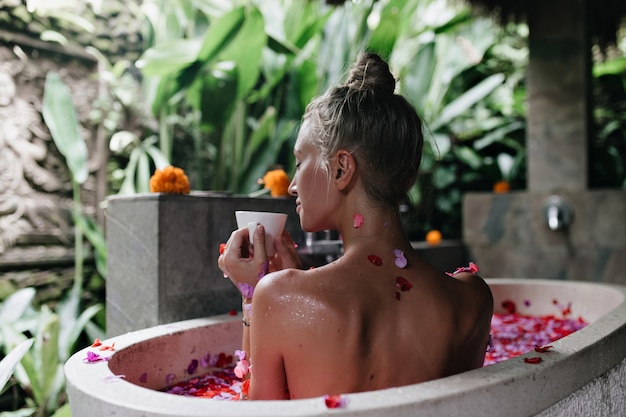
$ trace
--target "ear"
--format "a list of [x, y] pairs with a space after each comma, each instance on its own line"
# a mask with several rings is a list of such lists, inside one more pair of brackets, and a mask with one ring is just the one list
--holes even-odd
[[333, 173], [333, 178], [339, 190], [344, 190], [352, 182], [355, 177], [356, 171], [356, 161], [352, 153], [344, 149], [340, 149], [336, 155]]

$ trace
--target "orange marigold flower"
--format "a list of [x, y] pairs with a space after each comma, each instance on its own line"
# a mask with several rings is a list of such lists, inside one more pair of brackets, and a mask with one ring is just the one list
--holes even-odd
[[440, 231], [436, 230], [430, 230], [426, 235], [426, 242], [430, 245], [435, 246], [441, 243], [442, 237], [442, 235]]
[[269, 189], [272, 197], [286, 196], [290, 194], [288, 190], [290, 182], [290, 179], [286, 172], [282, 169], [275, 169], [267, 172], [259, 183], [264, 184], [264, 188]]
[[508, 181], [506, 181], [502, 180], [495, 183], [493, 187], [493, 192], [496, 193], [506, 193], [510, 191], [510, 185]]
[[188, 177], [182, 169], [173, 166], [169, 166], [162, 169], [157, 169], [150, 180], [150, 192], [156, 192], [178, 194], [190, 194], [190, 185]]

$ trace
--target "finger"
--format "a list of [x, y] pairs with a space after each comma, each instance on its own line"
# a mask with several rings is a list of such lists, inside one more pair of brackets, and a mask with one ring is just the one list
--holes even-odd
[[257, 225], [254, 231], [253, 237], [254, 257], [257, 258], [263, 262], [267, 262], [266, 244], [265, 237], [265, 228], [261, 225]]
[[277, 238], [275, 244], [276, 244], [277, 252], [281, 259], [281, 266], [284, 268], [294, 268], [301, 269], [301, 261], [299, 256], [297, 252], [295, 243], [291, 237], [288, 233], [284, 233], [279, 237]]

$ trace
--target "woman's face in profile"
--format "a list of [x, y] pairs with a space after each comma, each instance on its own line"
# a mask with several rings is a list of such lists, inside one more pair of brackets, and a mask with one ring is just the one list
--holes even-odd
[[305, 231], [317, 231], [327, 229], [325, 221], [328, 217], [329, 209], [333, 208], [332, 189], [328, 173], [322, 167], [319, 151], [313, 144], [310, 135], [314, 134], [315, 130], [311, 128], [311, 121], [305, 120], [301, 127], [294, 148], [294, 153], [296, 160], [296, 171], [289, 188], [290, 194], [296, 197], [296, 211], [300, 217], [301, 228]]

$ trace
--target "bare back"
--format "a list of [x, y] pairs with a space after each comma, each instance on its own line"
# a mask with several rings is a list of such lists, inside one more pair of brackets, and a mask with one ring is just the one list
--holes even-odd
[[[280, 352], [274, 361], [283, 363], [285, 381], [291, 398], [303, 398], [331, 394], [366, 391], [416, 383], [450, 375], [482, 366], [489, 335], [489, 328], [493, 307], [490, 291], [482, 279], [471, 274], [454, 278], [447, 276], [424, 262], [415, 254], [409, 254], [408, 268], [400, 269], [393, 264], [393, 256], [383, 259], [381, 265], [376, 266], [363, 254], [350, 254], [329, 265], [310, 271], [286, 270], [268, 277], [261, 287], [263, 305], [255, 306], [254, 314], [264, 314], [267, 319], [257, 335], [253, 336], [260, 355], [266, 352]], [[406, 280], [402, 288], [397, 280], [399, 276]]]

